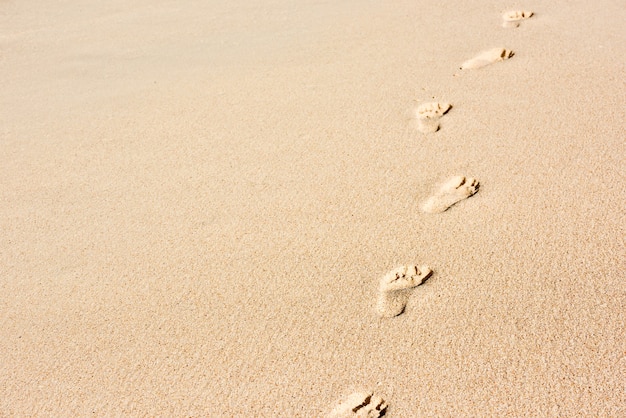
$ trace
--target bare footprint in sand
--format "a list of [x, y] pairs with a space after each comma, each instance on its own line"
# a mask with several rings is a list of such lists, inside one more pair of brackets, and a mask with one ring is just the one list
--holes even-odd
[[481, 68], [490, 64], [508, 59], [514, 55], [514, 52], [503, 48], [495, 48], [482, 52], [473, 58], [464, 62], [460, 67], [462, 70], [469, 69], [476, 69]]
[[401, 314], [405, 308], [413, 288], [420, 285], [428, 278], [432, 275], [432, 270], [426, 266], [407, 265], [395, 268], [388, 273], [380, 280], [378, 297], [376, 309], [378, 314], [382, 317], [393, 317]]
[[502, 26], [505, 28], [514, 28], [519, 26], [522, 20], [528, 19], [528, 18], [532, 17], [534, 13], [531, 11], [512, 10], [507, 12], [503, 13], [502, 17], [503, 21]]
[[471, 196], [477, 192], [479, 188], [479, 182], [473, 178], [467, 178], [463, 176], [454, 176], [444, 183], [436, 193], [425, 201], [422, 207], [423, 212], [430, 213], [438, 213], [443, 212], [456, 203]]
[[328, 418], [377, 418], [385, 415], [387, 408], [386, 401], [370, 392], [357, 392], [350, 395], [338, 403], [328, 416]]
[[415, 113], [417, 121], [417, 127], [420, 132], [425, 133], [430, 133], [438, 131], [440, 126], [439, 119], [451, 109], [452, 105], [450, 103], [442, 102], [444, 103], [436, 102], [428, 102], [422, 104], [416, 108]]

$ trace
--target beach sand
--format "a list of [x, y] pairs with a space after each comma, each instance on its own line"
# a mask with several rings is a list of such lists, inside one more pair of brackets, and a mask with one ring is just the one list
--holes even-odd
[[[502, 15], [512, 4], [487, 0], [363, 2], [273, 1], [40, 1], [1, 1], [0, 6], [0, 416], [172, 416], [321, 417], [331, 412], [339, 398], [369, 390], [387, 402], [389, 417], [461, 417], [492, 416], [617, 417], [626, 415], [626, 267], [625, 102], [626, 10], [621, 2], [528, 2], [517, 6], [535, 13], [515, 28], [502, 28]], [[403, 314], [386, 319], [375, 312], [379, 280], [395, 267], [414, 264], [430, 266], [433, 276], [412, 290]], [[481, 190], [440, 213], [423, 213], [421, 205], [451, 176], [467, 176], [479, 180]], [[436, 132], [424, 133], [416, 128], [415, 107], [424, 102], [451, 103]], [[459, 70], [462, 63], [491, 48], [507, 48], [514, 56], [477, 69]]]

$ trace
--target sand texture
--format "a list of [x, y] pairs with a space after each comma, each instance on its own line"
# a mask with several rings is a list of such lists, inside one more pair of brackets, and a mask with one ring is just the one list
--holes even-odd
[[[501, 3], [482, 0], [314, 1], [262, 0], [0, 1], [0, 417], [154, 416], [193, 417], [320, 417], [357, 412], [395, 417], [626, 417], [626, 145], [626, 9], [621, 1]], [[416, 265], [432, 267], [433, 275], [418, 286], [381, 300], [380, 280], [395, 267]], [[495, 47], [515, 52], [511, 58], [475, 69], [459, 70], [461, 63]], [[467, 175], [461, 195], [437, 187]], [[505, 29], [504, 13], [525, 13]], [[439, 193], [431, 212], [424, 214], [423, 205]], [[377, 312], [380, 299], [390, 315]]]

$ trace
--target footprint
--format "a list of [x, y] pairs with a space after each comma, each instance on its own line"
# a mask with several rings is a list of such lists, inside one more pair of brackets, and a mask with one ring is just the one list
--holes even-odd
[[357, 417], [362, 418], [376, 418], [384, 416], [388, 406], [382, 398], [370, 392], [357, 392], [350, 395], [338, 403], [328, 416], [328, 418], [353, 418]]
[[412, 288], [420, 285], [428, 278], [432, 275], [432, 270], [426, 266], [407, 265], [395, 268], [389, 272], [380, 280], [378, 297], [376, 309], [378, 313], [381, 317], [393, 317], [401, 314], [404, 310], [408, 301]]
[[533, 16], [533, 12], [531, 11], [512, 10], [507, 12], [503, 13], [502, 17], [503, 21], [502, 26], [506, 28], [514, 28], [519, 26], [522, 20], [528, 19]]
[[483, 52], [471, 59], [464, 62], [460, 67], [462, 70], [467, 69], [477, 69], [496, 62], [501, 61], [508, 59], [514, 55], [514, 52], [503, 48], [494, 48]]
[[467, 178], [463, 176], [454, 176], [444, 183], [438, 191], [432, 196], [426, 200], [422, 207], [423, 212], [430, 213], [438, 213], [443, 212], [456, 203], [471, 196], [477, 192], [479, 188], [479, 182], [473, 178]]
[[416, 108], [415, 113], [417, 120], [417, 127], [420, 132], [425, 133], [430, 133], [438, 131], [440, 126], [439, 119], [451, 109], [452, 105], [450, 103], [430, 102], [422, 104]]
[[422, 104], [416, 108], [416, 116], [419, 118], [438, 118], [442, 116], [449, 111], [452, 106], [450, 103], [429, 102]]

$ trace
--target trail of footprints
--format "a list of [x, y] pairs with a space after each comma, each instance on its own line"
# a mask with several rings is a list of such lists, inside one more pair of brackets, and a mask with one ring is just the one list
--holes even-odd
[[[381, 318], [391, 318], [402, 314], [414, 289], [424, 283], [434, 272], [427, 266], [405, 265], [393, 269], [383, 276], [379, 281], [376, 311]], [[444, 212], [457, 203], [474, 195], [479, 189], [478, 179], [462, 176], [453, 176], [441, 184], [430, 197], [423, 202], [421, 209], [425, 214], [434, 214]], [[356, 417], [371, 418], [383, 417], [386, 413], [388, 405], [382, 398], [371, 392], [355, 392], [338, 402], [328, 418], [352, 418]], [[452, 104], [445, 102], [429, 102], [420, 104], [415, 110], [417, 129], [424, 134], [436, 133], [440, 128], [440, 119], [452, 108]], [[504, 48], [494, 48], [482, 52], [461, 64], [461, 70], [478, 69], [497, 62], [506, 60], [514, 56], [514, 52]], [[502, 14], [502, 27], [507, 28], [518, 28], [522, 21], [533, 16], [533, 11], [511, 10]]]

